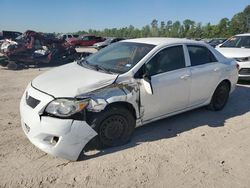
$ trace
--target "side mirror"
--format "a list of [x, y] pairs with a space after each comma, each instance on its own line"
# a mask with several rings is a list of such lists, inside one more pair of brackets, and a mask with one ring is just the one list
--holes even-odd
[[153, 91], [151, 82], [151, 78], [148, 74], [147, 69], [146, 71], [146, 67], [147, 66], [143, 65], [134, 76], [134, 78], [139, 79], [140, 79], [141, 83], [143, 86], [146, 92], [151, 95], [153, 94]]
[[151, 95], [153, 94], [153, 89], [152, 88], [151, 81], [148, 79], [143, 78], [142, 81], [142, 83], [144, 87], [146, 92]]
[[151, 76], [149, 75], [147, 69], [146, 71], [146, 66], [144, 66], [143, 69], [143, 74], [142, 78], [143, 76], [142, 82], [145, 89], [148, 94], [152, 95], [153, 93], [153, 91], [151, 81]]

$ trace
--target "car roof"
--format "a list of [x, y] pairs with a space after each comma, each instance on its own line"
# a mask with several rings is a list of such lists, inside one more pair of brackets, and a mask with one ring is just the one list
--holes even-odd
[[187, 43], [191, 44], [189, 43], [200, 44], [204, 44], [204, 42], [196, 41], [188, 39], [182, 38], [174, 38], [158, 37], [152, 37], [150, 38], [143, 38], [129, 39], [121, 41], [122, 42], [128, 42], [143, 43], [155, 45], [168, 45], [178, 43], [183, 43], [183, 44]]
[[87, 36], [96, 36], [92, 34], [83, 34], [79, 36], [82, 36], [80, 37]]
[[250, 33], [245, 33], [243, 34], [239, 34], [235, 36], [250, 36]]

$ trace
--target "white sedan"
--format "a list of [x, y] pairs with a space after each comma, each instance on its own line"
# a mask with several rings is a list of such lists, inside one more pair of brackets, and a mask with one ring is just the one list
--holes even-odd
[[236, 62], [226, 58], [206, 43], [183, 39], [157, 38], [142, 38], [122, 41], [111, 45], [85, 59], [53, 69], [35, 78], [27, 87], [21, 100], [20, 107], [22, 127], [29, 140], [40, 149], [50, 154], [71, 160], [77, 160], [79, 155], [86, 147], [87, 143], [97, 143], [101, 146], [115, 146], [127, 143], [131, 138], [135, 127], [203, 106], [215, 111], [223, 109], [226, 104], [230, 93], [234, 90], [238, 78]]
[[237, 62], [239, 70], [239, 79], [244, 80], [250, 80], [250, 33], [244, 33], [246, 34], [241, 34], [234, 36], [230, 38], [221, 45], [219, 45], [216, 49], [225, 56], [229, 58], [234, 58]]

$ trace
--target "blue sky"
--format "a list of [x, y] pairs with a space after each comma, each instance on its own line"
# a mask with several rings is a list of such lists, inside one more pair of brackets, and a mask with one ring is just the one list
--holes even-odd
[[45, 32], [73, 32], [75, 31], [93, 29], [115, 28], [125, 27], [131, 25], [140, 28], [145, 25], [150, 24], [153, 19], [157, 19], [158, 21], [177, 20], [182, 21], [187, 18], [198, 22], [206, 23], [210, 22], [214, 24], [218, 23], [220, 19], [226, 17], [231, 19], [233, 15], [243, 10], [250, 2], [249, 0], [165, 0], [38, 0], [0, 0], [0, 30], [11, 30], [24, 31], [28, 29]]

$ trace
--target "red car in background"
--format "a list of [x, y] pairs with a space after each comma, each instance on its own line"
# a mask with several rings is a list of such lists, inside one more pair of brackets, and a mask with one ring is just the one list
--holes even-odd
[[68, 39], [68, 43], [71, 45], [80, 46], [94, 46], [92, 45], [98, 42], [101, 42], [105, 40], [105, 38], [94, 36], [96, 35], [82, 35], [77, 38], [72, 38]]

